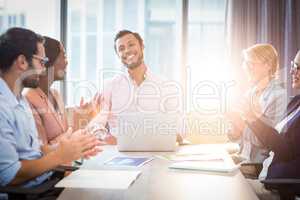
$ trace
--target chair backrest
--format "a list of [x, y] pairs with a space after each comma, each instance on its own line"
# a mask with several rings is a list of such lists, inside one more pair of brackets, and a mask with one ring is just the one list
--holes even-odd
[[295, 197], [300, 195], [300, 179], [268, 179], [260, 181], [265, 185], [266, 189], [270, 190], [274, 190], [278, 191], [281, 200], [294, 200], [295, 198]]
[[77, 167], [69, 166], [59, 166], [53, 170], [53, 173], [51, 177], [40, 185], [30, 188], [25, 188], [21, 186], [0, 186], [0, 193], [4, 193], [8, 195], [8, 199], [11, 200], [21, 200], [31, 199], [29, 200], [38, 199], [45, 199], [43, 200], [50, 199], [56, 199], [63, 189], [64, 188], [55, 188], [55, 186], [64, 176], [66, 171], [74, 171], [78, 169]]

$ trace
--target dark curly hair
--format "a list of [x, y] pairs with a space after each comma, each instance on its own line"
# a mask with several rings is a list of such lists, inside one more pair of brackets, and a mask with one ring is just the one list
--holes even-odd
[[44, 42], [45, 49], [45, 53], [49, 60], [45, 65], [47, 68], [53, 65], [55, 61], [59, 55], [60, 51], [61, 51], [60, 46], [60, 42], [58, 40], [45, 36], [44, 35], [45, 43]]

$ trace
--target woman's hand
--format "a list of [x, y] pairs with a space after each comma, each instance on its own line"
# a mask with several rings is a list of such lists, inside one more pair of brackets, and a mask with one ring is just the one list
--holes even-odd
[[230, 140], [234, 141], [240, 139], [240, 138], [242, 135], [243, 131], [245, 127], [245, 123], [243, 119], [242, 118], [241, 113], [237, 111], [231, 111], [233, 112], [228, 112], [225, 114], [225, 118], [229, 121], [230, 125], [230, 129], [227, 131], [227, 135]]
[[100, 110], [101, 99], [102, 97], [100, 93], [96, 93], [92, 100], [86, 103], [83, 97], [81, 97], [80, 104], [79, 108], [81, 113], [85, 113], [92, 117], [96, 115]]
[[259, 101], [260, 94], [253, 94], [252, 96], [248, 96], [248, 98], [244, 98], [241, 102], [241, 103], [238, 107], [239, 112], [240, 112], [242, 117], [248, 121], [251, 121], [256, 120], [256, 119], [261, 117], [263, 113], [262, 114], [262, 110]]

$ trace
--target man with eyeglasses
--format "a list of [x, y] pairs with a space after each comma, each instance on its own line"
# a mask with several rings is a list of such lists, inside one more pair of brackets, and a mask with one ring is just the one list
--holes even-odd
[[40, 184], [48, 179], [52, 174], [51, 170], [61, 164], [71, 162], [80, 158], [92, 156], [98, 153], [99, 142], [96, 137], [81, 130], [73, 133], [69, 130], [64, 139], [60, 142], [56, 148], [49, 152], [42, 152], [39, 143], [37, 131], [31, 110], [28, 103], [22, 93], [23, 87], [28, 87], [33, 88], [38, 86], [39, 75], [43, 72], [44, 66], [48, 59], [45, 56], [45, 52], [43, 44], [43, 38], [32, 31], [21, 28], [11, 28], [0, 36], [0, 69], [1, 73], [0, 82], [0, 174], [0, 186], [11, 185], [21, 185], [25, 187], [31, 187]]

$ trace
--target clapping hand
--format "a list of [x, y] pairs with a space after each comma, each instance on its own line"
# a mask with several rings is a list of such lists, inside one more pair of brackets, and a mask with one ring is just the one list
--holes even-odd
[[82, 110], [83, 110], [87, 113], [92, 113], [90, 112], [94, 113], [94, 114], [99, 112], [100, 108], [101, 99], [101, 95], [100, 93], [96, 93], [91, 101], [87, 102], [86, 103], [84, 99], [82, 96], [80, 101], [80, 105], [79, 109]]
[[76, 132], [72, 133], [72, 129], [69, 129], [65, 135], [66, 136], [62, 137], [56, 150], [57, 153], [62, 163], [67, 163], [82, 158], [82, 157], [87, 159], [98, 154], [101, 150], [99, 147], [101, 143], [94, 135], [90, 134], [88, 134], [86, 130], [82, 130], [82, 129], [76, 131]]
[[227, 135], [230, 140], [235, 141], [233, 140], [238, 140], [240, 138], [245, 127], [245, 124], [241, 116], [241, 113], [238, 111], [233, 111], [225, 113], [225, 118], [229, 121], [230, 125], [230, 127], [227, 131]]
[[84, 98], [82, 97], [81, 96], [80, 105], [75, 107], [75, 111], [74, 115], [76, 116], [75, 119], [84, 119], [89, 121], [93, 118], [99, 113], [102, 95], [98, 93], [96, 93], [92, 99], [91, 101], [85, 102]]

